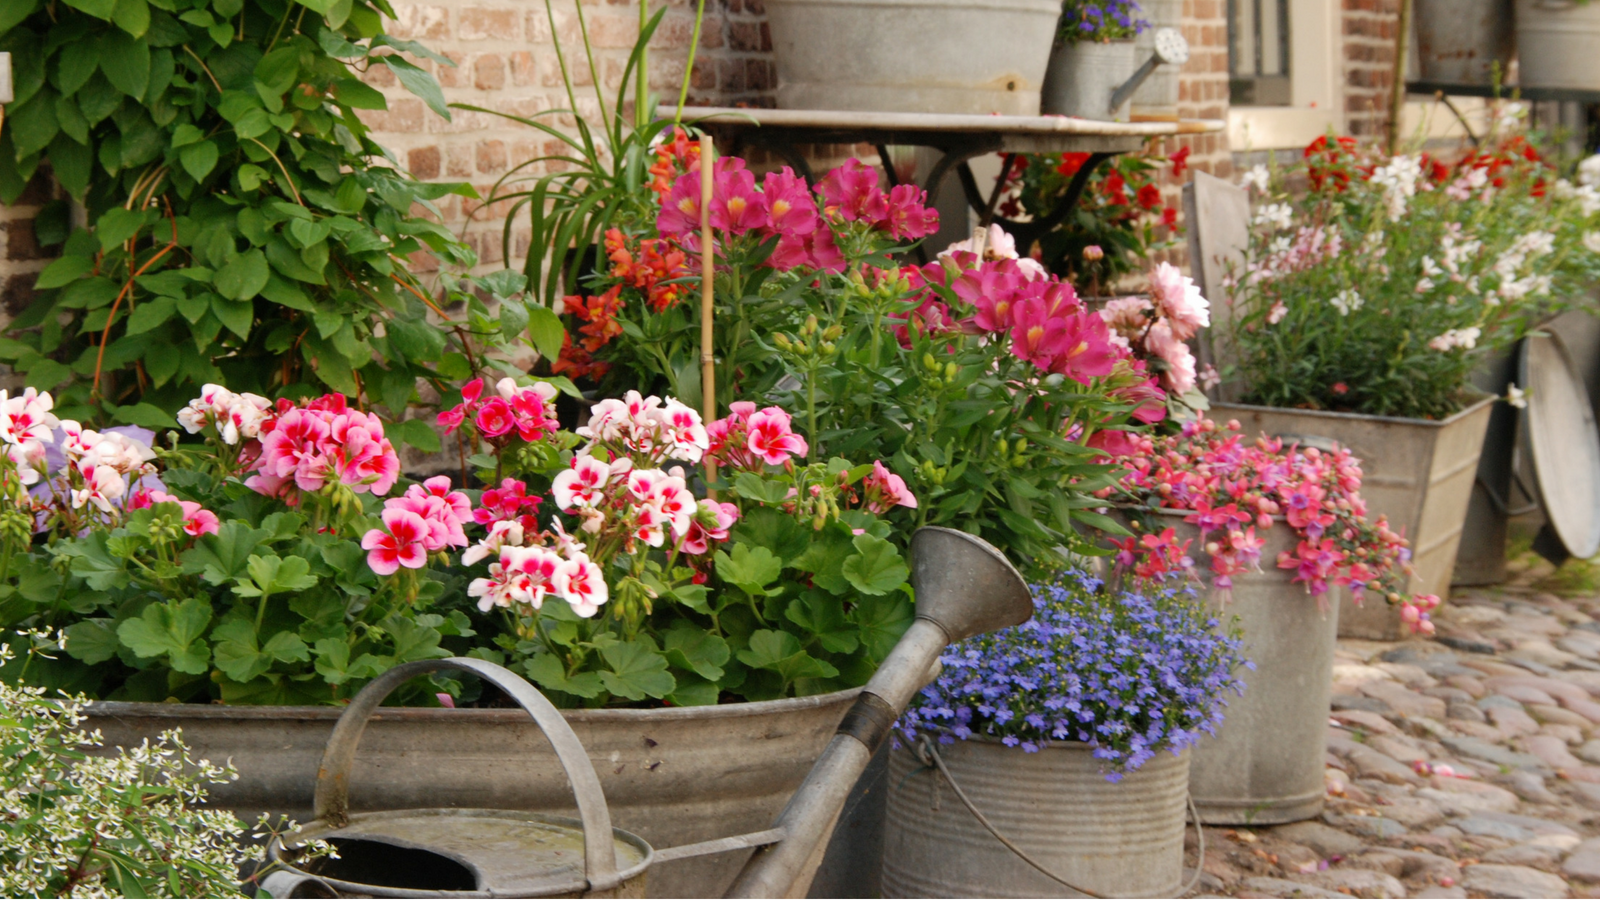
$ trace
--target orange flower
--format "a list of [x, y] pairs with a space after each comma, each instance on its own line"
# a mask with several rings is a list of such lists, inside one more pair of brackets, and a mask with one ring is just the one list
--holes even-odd
[[606, 362], [594, 361], [590, 352], [572, 343], [571, 335], [564, 335], [564, 344], [557, 360], [552, 363], [551, 372], [556, 375], [567, 373], [572, 377], [577, 378], [588, 376], [599, 378], [609, 370], [610, 364]]
[[697, 142], [690, 141], [686, 132], [681, 128], [675, 127], [672, 139], [665, 141], [656, 148], [656, 162], [647, 170], [652, 177], [650, 185], [652, 191], [663, 197], [670, 192], [672, 183], [680, 174], [699, 170], [700, 147]]

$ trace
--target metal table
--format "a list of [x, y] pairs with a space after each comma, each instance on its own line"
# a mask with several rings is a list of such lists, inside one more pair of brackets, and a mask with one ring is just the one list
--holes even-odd
[[[1226, 126], [1222, 120], [1192, 120], [1124, 123], [1055, 116], [1003, 116], [812, 110], [788, 110], [685, 106], [681, 119], [712, 134], [731, 154], [753, 145], [775, 153], [810, 182], [814, 178], [797, 145], [869, 143], [877, 148], [891, 187], [899, 183], [892, 165], [887, 165], [889, 145], [927, 146], [943, 152], [923, 183], [931, 204], [935, 203], [946, 176], [955, 171], [969, 205], [979, 214], [981, 226], [997, 221], [1025, 247], [1052, 229], [1075, 207], [1095, 170], [1111, 157], [1141, 148], [1150, 138], [1219, 132]], [[971, 170], [969, 160], [990, 153], [1005, 154], [1004, 172], [1016, 154], [1078, 152], [1091, 154], [1070, 183], [1063, 200], [1046, 219], [1020, 223], [996, 217], [995, 211], [1003, 186], [1003, 178], [985, 199]], [[674, 106], [662, 106], [657, 115], [670, 116], [679, 112]]]

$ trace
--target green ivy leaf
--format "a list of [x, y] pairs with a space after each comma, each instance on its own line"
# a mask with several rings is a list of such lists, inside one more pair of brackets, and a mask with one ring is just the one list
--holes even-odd
[[668, 662], [648, 636], [642, 636], [633, 641], [615, 643], [602, 649], [600, 654], [611, 670], [599, 672], [600, 680], [607, 690], [616, 695], [636, 701], [649, 697], [660, 699], [673, 692], [677, 682], [668, 671]]
[[179, 159], [186, 172], [198, 182], [203, 180], [215, 167], [219, 156], [216, 144], [210, 141], [201, 141], [183, 147], [179, 152]]
[[139, 305], [129, 317], [124, 334], [133, 335], [145, 332], [162, 324], [172, 317], [176, 311], [176, 302], [168, 297], [157, 297]]
[[184, 600], [152, 604], [145, 609], [141, 617], [124, 621], [116, 632], [126, 646], [141, 658], [167, 656], [172, 669], [187, 674], [201, 674], [207, 671], [211, 651], [202, 636], [212, 617], [210, 602], [200, 598], [189, 598]]
[[428, 453], [438, 453], [441, 448], [440, 436], [425, 419], [410, 419], [393, 424], [391, 433], [407, 444]]
[[148, 45], [121, 31], [106, 32], [99, 43], [100, 55], [100, 68], [115, 89], [136, 100], [143, 97], [148, 87], [151, 67], [150, 49]]
[[90, 15], [103, 20], [109, 20], [115, 7], [115, 0], [63, 0], [66, 5], [77, 9]]
[[855, 535], [852, 542], [857, 552], [845, 559], [840, 570], [844, 577], [858, 592], [870, 595], [881, 595], [893, 590], [906, 582], [909, 572], [897, 549], [887, 541], [869, 534]]
[[[115, 421], [126, 424], [137, 425], [153, 429], [171, 429], [176, 423], [173, 415], [150, 403], [142, 402], [137, 404], [118, 407], [113, 411], [112, 416]], [[170, 348], [163, 348], [162, 352], [170, 356], [176, 356]]]
[[93, 270], [94, 262], [91, 257], [76, 255], [64, 255], [49, 264], [42, 270], [35, 283], [36, 289], [47, 289], [60, 288]]
[[151, 17], [147, 0], [117, 0], [110, 19], [121, 29], [134, 38], [143, 38], [150, 27]]

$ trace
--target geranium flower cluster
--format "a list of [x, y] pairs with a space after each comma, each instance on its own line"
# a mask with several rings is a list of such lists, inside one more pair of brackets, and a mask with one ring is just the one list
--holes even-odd
[[[1201, 548], [1209, 558], [1213, 585], [1226, 596], [1236, 575], [1259, 570], [1265, 532], [1283, 522], [1300, 537], [1294, 550], [1280, 553], [1275, 565], [1295, 572], [1293, 579], [1323, 603], [1331, 585], [1349, 586], [1359, 604], [1366, 589], [1376, 588], [1391, 602], [1417, 609], [1415, 614], [1403, 612], [1414, 631], [1433, 632], [1426, 612], [1438, 601], [1432, 597], [1402, 598], [1395, 587], [1410, 573], [1410, 551], [1404, 537], [1390, 529], [1384, 515], [1368, 523], [1366, 503], [1359, 494], [1362, 475], [1359, 462], [1345, 447], [1326, 452], [1263, 436], [1246, 444], [1236, 420], [1223, 425], [1204, 417], [1185, 423], [1180, 433], [1156, 439], [1139, 438], [1133, 452], [1114, 461], [1123, 468], [1117, 486], [1098, 494], [1131, 506], [1189, 512], [1184, 521], [1199, 528]], [[1190, 542], [1178, 542], [1172, 528], [1112, 540], [1119, 564], [1143, 580], [1159, 580], [1173, 574], [1194, 575]]]
[[261, 494], [280, 498], [290, 505], [299, 505], [303, 493], [317, 493], [329, 484], [338, 484], [356, 493], [386, 494], [394, 485], [400, 473], [398, 457], [379, 417], [349, 408], [343, 394], [334, 393], [298, 405], [280, 398], [272, 416], [259, 424], [260, 454], [246, 485]]
[[250, 393], [237, 394], [218, 384], [205, 384], [202, 389], [201, 396], [193, 400], [177, 413], [177, 420], [189, 434], [197, 434], [207, 427], [213, 427], [223, 442], [230, 446], [257, 439], [264, 424], [273, 417], [275, 410], [273, 403], [265, 397]]
[[[926, 205], [926, 193], [913, 185], [898, 185], [886, 193], [878, 187], [878, 172], [853, 159], [826, 174], [815, 189], [823, 201], [820, 210], [811, 189], [787, 167], [766, 175], [759, 191], [754, 176], [737, 157], [722, 157], [714, 163], [713, 195], [709, 212], [711, 224], [727, 240], [753, 233], [759, 240], [778, 238], [768, 263], [781, 271], [800, 268], [842, 272], [844, 259], [837, 247], [835, 229], [857, 235], [886, 234], [894, 241], [916, 240], [937, 231], [938, 213]], [[681, 175], [665, 197], [656, 223], [659, 234], [697, 252], [701, 192], [698, 172]]]
[[555, 413], [556, 389], [548, 383], [538, 382], [529, 387], [519, 386], [514, 379], [508, 377], [496, 382], [494, 395], [484, 396], [484, 379], [476, 378], [462, 386], [462, 403], [438, 414], [437, 421], [450, 434], [469, 421], [480, 437], [496, 448], [502, 448], [517, 438], [527, 442], [534, 442], [560, 429]]
[[404, 495], [387, 500], [381, 517], [384, 527], [371, 529], [363, 535], [362, 548], [368, 550], [368, 566], [379, 575], [392, 575], [402, 567], [419, 569], [426, 565], [428, 554], [469, 545], [463, 526], [475, 521], [471, 500], [466, 494], [452, 489], [448, 476], [436, 476], [419, 485], [411, 485]]
[[954, 644], [942, 657], [941, 675], [918, 695], [898, 724], [897, 743], [913, 744], [926, 733], [944, 744], [976, 735], [995, 738], [1031, 754], [1053, 740], [1091, 743], [1109, 781], [1118, 781], [1163, 750], [1178, 754], [1222, 723], [1227, 694], [1243, 695], [1243, 682], [1234, 674], [1245, 665], [1238, 637], [1218, 635], [1217, 624], [1194, 599], [1177, 590], [1108, 594], [1099, 581], [1079, 570], [1067, 570], [1056, 584], [1033, 585], [1035, 613], [1027, 623]]
[[709, 441], [708, 456], [720, 466], [758, 472], [764, 465], [783, 465], [794, 458], [805, 457], [810, 449], [804, 437], [792, 431], [792, 417], [780, 407], [772, 406], [757, 410], [756, 403], [742, 401], [729, 404], [730, 415], [706, 427]]
[[198, 502], [183, 500], [158, 489], [139, 488], [128, 500], [126, 508], [130, 510], [149, 508], [161, 503], [175, 503], [179, 505], [183, 515], [183, 531], [194, 538], [204, 534], [214, 534], [220, 532], [220, 520], [214, 512], [207, 510]]

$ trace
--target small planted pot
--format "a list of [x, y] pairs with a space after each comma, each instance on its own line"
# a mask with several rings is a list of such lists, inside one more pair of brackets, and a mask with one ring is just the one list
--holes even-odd
[[956, 114], [1038, 115], [1041, 84], [1061, 6], [1059, 0], [770, 0], [765, 4], [778, 80], [777, 99], [780, 108]]
[[1512, 0], [1415, 0], [1416, 42], [1418, 62], [1422, 81], [1487, 87], [1492, 84], [1497, 70], [1504, 81], [1515, 46]]
[[1577, 0], [1516, 0], [1515, 10], [1517, 51], [1519, 66], [1519, 86], [1525, 88], [1600, 90], [1600, 55], [1594, 51], [1600, 44], [1600, 3]]
[[[1237, 673], [1246, 685], [1243, 696], [1227, 696], [1226, 718], [1215, 736], [1204, 737], [1194, 746], [1190, 787], [1201, 821], [1210, 824], [1276, 824], [1308, 819], [1321, 813], [1324, 799], [1325, 735], [1330, 707], [1333, 659], [1343, 588], [1331, 587], [1324, 606], [1308, 595], [1304, 585], [1291, 582], [1295, 571], [1276, 567], [1277, 554], [1295, 549], [1300, 537], [1282, 520], [1265, 532], [1259, 571], [1234, 575], [1230, 597], [1214, 591], [1209, 600], [1224, 628], [1232, 620], [1242, 633], [1242, 654], [1255, 668]], [[1177, 511], [1140, 511], [1149, 530], [1174, 528], [1178, 542], [1192, 541], [1189, 552], [1201, 574], [1211, 571], [1198, 526], [1183, 522], [1188, 513]]]
[[[1072, 885], [1104, 897], [1173, 897], [1182, 887], [1186, 798], [1190, 766], [1189, 751], [1175, 755], [1164, 749], [1117, 783], [1108, 782], [1088, 743], [1048, 742], [1033, 754], [987, 738], [972, 737], [937, 747], [954, 780], [993, 826], [1032, 858]], [[882, 887], [884, 897], [1069, 897], [1067, 889], [1033, 868], [993, 837], [964, 806], [938, 771], [923, 766], [907, 747], [891, 751]]]
[[1041, 96], [1041, 113], [1110, 121], [1126, 121], [1129, 117], [1129, 103], [1125, 102], [1115, 110], [1109, 106], [1115, 90], [1130, 79], [1139, 65], [1135, 43], [1132, 39], [1104, 42], [1085, 41], [1074, 43], [1058, 42], [1051, 51]]
[[[1363, 476], [1361, 493], [1367, 502], [1369, 519], [1386, 514], [1390, 526], [1409, 540], [1414, 572], [1407, 586], [1407, 593], [1447, 596], [1486, 431], [1495, 397], [1483, 397], [1450, 417], [1438, 421], [1335, 412], [1290, 409], [1213, 402], [1209, 415], [1219, 420], [1238, 419], [1245, 434], [1263, 433], [1325, 450], [1337, 442], [1361, 461]], [[1339, 636], [1388, 641], [1400, 640], [1409, 633], [1400, 618], [1398, 609], [1376, 599], [1357, 606], [1347, 598], [1339, 614]]]

